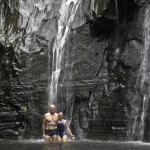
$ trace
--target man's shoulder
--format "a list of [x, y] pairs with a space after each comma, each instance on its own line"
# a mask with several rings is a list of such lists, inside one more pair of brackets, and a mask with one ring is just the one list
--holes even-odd
[[44, 114], [44, 117], [46, 117], [50, 115], [51, 114], [48, 113]]
[[58, 116], [58, 113], [55, 113], [56, 116]]
[[[46, 116], [50, 116], [53, 114], [48, 113], [44, 114], [45, 118]], [[58, 113], [56, 113], [54, 114], [53, 115], [58, 116]]]

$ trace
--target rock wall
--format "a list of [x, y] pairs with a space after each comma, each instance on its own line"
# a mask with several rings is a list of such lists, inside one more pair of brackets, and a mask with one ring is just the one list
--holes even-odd
[[[58, 20], [60, 16], [59, 9], [61, 5], [64, 1], [58, 0], [51, 0], [53, 1], [45, 0], [37, 0], [33, 1], [25, 0], [17, 0], [13, 1], [5, 0], [7, 1], [1, 0], [0, 3], [1, 10], [0, 13], [1, 18], [0, 21], [0, 50], [1, 54], [0, 67], [0, 105], [1, 109], [0, 124], [1, 128], [0, 137], [1, 139], [8, 138], [14, 139], [23, 138], [41, 138], [41, 129], [42, 117], [47, 111], [48, 98], [49, 92], [48, 86], [50, 82], [50, 77], [52, 73], [52, 48], [55, 37], [57, 33], [58, 25]], [[91, 7], [92, 1], [87, 2], [83, 0], [76, 15], [76, 22], [73, 23], [73, 27], [72, 31], [81, 26], [85, 23], [84, 15]], [[60, 92], [58, 96], [58, 102], [62, 99], [66, 99], [67, 94], [63, 93], [66, 89], [61, 89], [62, 81], [66, 86], [65, 80], [68, 76], [69, 68], [64, 66], [60, 80], [60, 85], [58, 88]], [[66, 100], [64, 100], [64, 105], [58, 104], [58, 110], [66, 107]], [[66, 60], [64, 59], [63, 63], [66, 64]], [[105, 2], [102, 4], [105, 5]], [[66, 75], [66, 77], [62, 75]]]
[[[141, 0], [137, 1], [131, 0], [112, 0], [90, 1], [82, 0], [77, 16], [67, 42], [62, 63], [62, 68], [59, 81], [58, 90], [57, 110], [62, 111], [66, 114], [66, 118], [71, 120], [71, 128], [78, 139], [85, 138], [107, 140], [128, 140], [128, 129], [132, 107], [131, 102], [134, 96], [137, 77], [142, 59], [141, 49], [143, 48], [143, 24], [145, 16], [145, 9], [149, 2]], [[62, 0], [33, 0], [32, 2], [28, 0], [14, 0], [13, 2], [8, 0], [1, 0], [0, 5], [1, 9], [0, 14], [1, 18], [0, 25], [0, 110], [0, 139], [41, 138], [41, 130], [42, 116], [47, 111], [48, 95], [49, 93], [48, 84], [49, 86], [52, 67], [52, 47], [57, 31], [57, 22], [60, 16], [59, 11]], [[149, 142], [149, 130], [148, 129], [149, 119], [147, 114], [146, 123], [146, 129], [148, 130], [144, 135], [143, 139]]]
[[22, 0], [8, 1], [4, 1], [0, 1], [1, 12], [0, 45], [1, 58], [0, 63], [1, 68], [0, 85], [1, 92], [0, 105], [1, 109], [0, 122], [1, 129], [0, 134], [0, 138], [9, 138], [13, 139], [28, 138], [37, 138], [41, 137], [41, 128], [42, 118], [43, 114], [47, 111], [47, 91], [49, 76], [51, 68], [48, 68], [49, 64], [49, 56], [51, 52], [49, 44], [54, 37], [56, 33], [56, 26], [58, 14], [58, 10], [60, 6], [60, 0], [48, 1], [26, 1]]
[[[148, 8], [148, 1], [137, 1], [139, 2], [131, 1], [121, 1], [116, 1], [110, 1], [108, 5], [106, 10], [102, 14], [102, 15], [95, 20], [89, 21], [91, 32], [93, 36], [97, 37], [100, 41], [107, 40], [108, 44], [106, 51], [106, 58], [108, 75], [106, 84], [104, 83], [102, 96], [99, 101], [98, 115], [97, 119], [89, 122], [89, 126], [88, 137], [97, 138], [104, 140], [138, 140], [139, 137], [136, 139], [127, 134], [130, 127], [130, 123], [132, 122], [133, 118], [131, 118], [131, 112], [134, 107], [137, 107], [132, 105], [132, 100], [136, 92], [136, 84], [141, 62], [143, 58], [142, 49], [143, 51], [143, 33], [144, 27], [143, 27], [145, 15], [146, 5]], [[149, 131], [144, 133], [142, 140], [149, 141], [148, 135]], [[146, 127], [149, 123], [149, 119], [150, 118], [146, 117]], [[115, 12], [114, 8], [117, 2], [118, 6]]]

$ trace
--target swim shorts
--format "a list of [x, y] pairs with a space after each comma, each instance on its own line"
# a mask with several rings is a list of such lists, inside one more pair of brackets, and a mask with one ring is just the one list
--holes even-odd
[[58, 135], [58, 130], [56, 129], [52, 130], [45, 130], [45, 135], [51, 136], [55, 135]]

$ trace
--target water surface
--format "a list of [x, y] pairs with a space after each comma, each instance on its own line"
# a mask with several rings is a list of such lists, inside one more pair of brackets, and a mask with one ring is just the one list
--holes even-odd
[[87, 141], [89, 140], [83, 141], [70, 141], [66, 143], [45, 143], [41, 140], [33, 140], [11, 141], [1, 140], [0, 143], [0, 150], [150, 150], [150, 143], [142, 143], [134, 142], [136, 143], [130, 142], [111, 142], [93, 141]]

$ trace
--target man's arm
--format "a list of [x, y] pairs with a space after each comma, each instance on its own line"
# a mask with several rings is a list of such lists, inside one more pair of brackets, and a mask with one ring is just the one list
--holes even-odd
[[58, 114], [56, 112], [54, 116], [54, 121], [57, 122], [58, 120]]
[[45, 115], [44, 114], [42, 126], [43, 137], [44, 139], [45, 133], [46, 121]]

